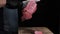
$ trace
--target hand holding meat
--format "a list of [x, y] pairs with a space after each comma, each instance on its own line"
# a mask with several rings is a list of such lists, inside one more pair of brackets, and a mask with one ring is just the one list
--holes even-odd
[[35, 13], [37, 8], [37, 5], [35, 1], [29, 1], [26, 7], [23, 9], [22, 14], [23, 15], [21, 19], [22, 19], [22, 21], [28, 20], [32, 18], [33, 13]]

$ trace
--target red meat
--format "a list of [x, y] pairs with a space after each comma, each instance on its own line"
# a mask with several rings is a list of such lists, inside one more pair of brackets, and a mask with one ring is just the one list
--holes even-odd
[[42, 31], [35, 31], [35, 34], [42, 34]]
[[23, 10], [22, 12], [23, 16], [22, 17], [22, 21], [24, 21], [32, 18], [33, 12], [34, 14], [37, 8], [37, 5], [35, 1], [29, 1], [27, 5]]

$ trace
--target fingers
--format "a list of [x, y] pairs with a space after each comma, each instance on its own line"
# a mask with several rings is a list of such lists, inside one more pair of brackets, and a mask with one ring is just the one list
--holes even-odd
[[30, 13], [32, 14], [35, 13], [35, 12], [37, 8], [37, 4], [35, 2], [32, 1], [28, 2], [27, 6], [22, 10], [25, 10]]
[[28, 20], [32, 18], [33, 13], [35, 13], [37, 8], [37, 4], [33, 1], [29, 1], [31, 2], [28, 2], [27, 6], [23, 9], [22, 14], [23, 14], [22, 19], [22, 21]]

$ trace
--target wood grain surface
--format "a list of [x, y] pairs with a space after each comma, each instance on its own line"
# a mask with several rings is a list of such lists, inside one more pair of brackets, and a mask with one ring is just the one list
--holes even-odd
[[20, 27], [18, 30], [18, 34], [34, 34], [34, 31], [40, 31], [44, 33], [42, 34], [53, 34], [48, 28], [44, 27]]

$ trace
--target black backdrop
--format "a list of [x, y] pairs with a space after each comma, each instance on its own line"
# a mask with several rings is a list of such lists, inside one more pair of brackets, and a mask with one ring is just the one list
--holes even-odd
[[3, 24], [4, 26], [3, 21], [3, 8], [0, 8], [0, 30], [3, 31]]
[[43, 27], [41, 26], [45, 27], [44, 26], [49, 28], [53, 33], [58, 34], [58, 25], [59, 25], [57, 21], [58, 21], [57, 18], [58, 20], [58, 15], [56, 10], [56, 6], [55, 2], [52, 1], [42, 0], [39, 2], [37, 2], [38, 6], [37, 7], [37, 11], [36, 11], [34, 15], [33, 13], [33, 18], [31, 19], [20, 23], [20, 27], [34, 27], [32, 26], [36, 27], [40, 27], [38, 26]]

